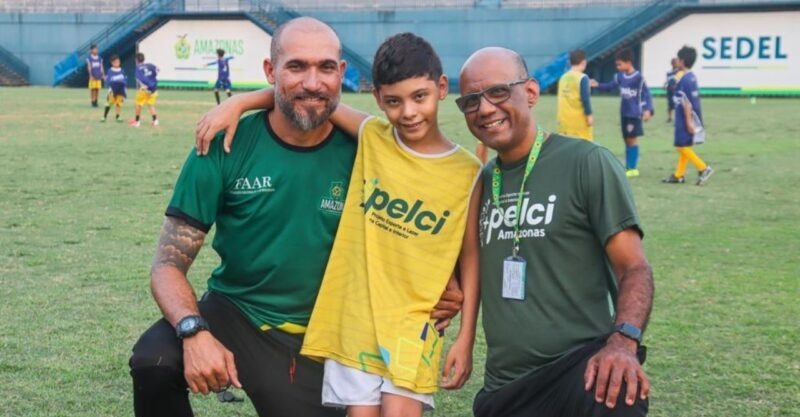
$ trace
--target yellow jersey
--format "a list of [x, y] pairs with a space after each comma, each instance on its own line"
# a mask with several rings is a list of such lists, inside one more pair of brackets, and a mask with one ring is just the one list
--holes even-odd
[[360, 141], [340, 224], [306, 334], [301, 354], [315, 358], [326, 358], [363, 371], [390, 379], [395, 385], [420, 393], [436, 392], [439, 373], [439, 362], [443, 340], [429, 317], [455, 267], [461, 248], [466, 225], [470, 196], [480, 172], [481, 164], [474, 155], [459, 146], [438, 155], [420, 154], [410, 149], [398, 139], [390, 122], [372, 117], [362, 124], [359, 134]]
[[583, 104], [581, 100], [581, 93], [580, 84], [582, 79], [588, 76], [582, 72], [570, 70], [563, 75], [558, 82], [557, 105], [557, 109], [558, 133], [568, 136], [577, 137], [589, 140], [593, 140], [593, 128], [587, 122]]

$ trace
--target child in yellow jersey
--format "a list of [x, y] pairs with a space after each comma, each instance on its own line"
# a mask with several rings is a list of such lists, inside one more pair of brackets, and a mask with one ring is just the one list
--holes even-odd
[[388, 38], [377, 50], [373, 66], [374, 97], [389, 120], [382, 120], [340, 105], [331, 120], [344, 130], [359, 134], [359, 147], [341, 222], [301, 353], [325, 359], [322, 404], [346, 408], [349, 417], [376, 417], [382, 415], [418, 416], [433, 407], [433, 394], [439, 384], [439, 363], [443, 338], [429, 317], [458, 260], [460, 281], [465, 297], [459, 333], [444, 362], [443, 388], [461, 387], [470, 374], [478, 303], [477, 193], [473, 192], [480, 169], [479, 161], [468, 151], [448, 140], [438, 128], [438, 103], [446, 97], [448, 81], [442, 73], [441, 62], [428, 42], [408, 32]]
[[[305, 335], [302, 354], [326, 361], [321, 400], [326, 406], [347, 408], [348, 417], [378, 417], [382, 415], [420, 416], [433, 407], [433, 394], [439, 386], [448, 389], [461, 388], [470, 375], [479, 299], [477, 214], [480, 191], [479, 175], [481, 164], [473, 154], [448, 140], [438, 128], [438, 103], [446, 98], [449, 83], [442, 70], [441, 61], [428, 42], [410, 32], [389, 37], [377, 50], [373, 66], [374, 97], [388, 120], [374, 118], [339, 103], [330, 121], [360, 140], [349, 187], [343, 192], [344, 183], [331, 188], [331, 193], [347, 192], [342, 217], [316, 303]], [[464, 296], [460, 328], [440, 370], [440, 357], [444, 340], [430, 314], [452, 275], [457, 273]], [[241, 109], [274, 107], [274, 90], [240, 95]], [[308, 91], [302, 98], [307, 116], [327, 100]], [[325, 210], [323, 197], [319, 210]]]
[[590, 81], [588, 76], [584, 73], [587, 63], [585, 52], [579, 48], [570, 52], [569, 57], [571, 68], [558, 81], [557, 106], [558, 133], [568, 136], [576, 137], [588, 140], [593, 140], [593, 118], [590, 100]]

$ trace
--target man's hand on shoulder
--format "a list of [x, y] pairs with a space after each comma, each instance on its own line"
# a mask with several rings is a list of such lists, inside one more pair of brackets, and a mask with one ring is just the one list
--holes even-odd
[[234, 360], [234, 355], [226, 348], [208, 331], [201, 331], [196, 334], [183, 340], [184, 375], [191, 392], [206, 394], [210, 392], [217, 392], [231, 385], [241, 388]]
[[595, 389], [595, 402], [604, 403], [609, 408], [615, 408], [623, 381], [628, 385], [625, 395], [625, 404], [632, 406], [635, 402], [638, 389], [640, 400], [645, 400], [649, 394], [650, 382], [640, 364], [636, 354], [637, 348], [637, 343], [616, 332], [610, 336], [606, 345], [602, 349], [589, 359], [584, 375], [585, 390]]

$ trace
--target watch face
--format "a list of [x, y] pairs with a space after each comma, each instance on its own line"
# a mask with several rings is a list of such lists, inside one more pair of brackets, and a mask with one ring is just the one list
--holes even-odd
[[189, 317], [184, 320], [180, 323], [181, 330], [185, 332], [192, 330], [195, 327], [197, 323], [197, 319], [193, 317]]

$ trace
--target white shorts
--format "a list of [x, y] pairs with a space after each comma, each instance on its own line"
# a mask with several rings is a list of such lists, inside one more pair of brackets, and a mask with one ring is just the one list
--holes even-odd
[[377, 406], [381, 404], [382, 393], [388, 393], [413, 399], [422, 403], [424, 411], [434, 410], [434, 400], [433, 395], [416, 393], [407, 389], [395, 386], [389, 379], [340, 364], [334, 360], [326, 359], [324, 365], [324, 371], [322, 391], [322, 405], [330, 407], [343, 408], [353, 405], [369, 406], [373, 405]]

